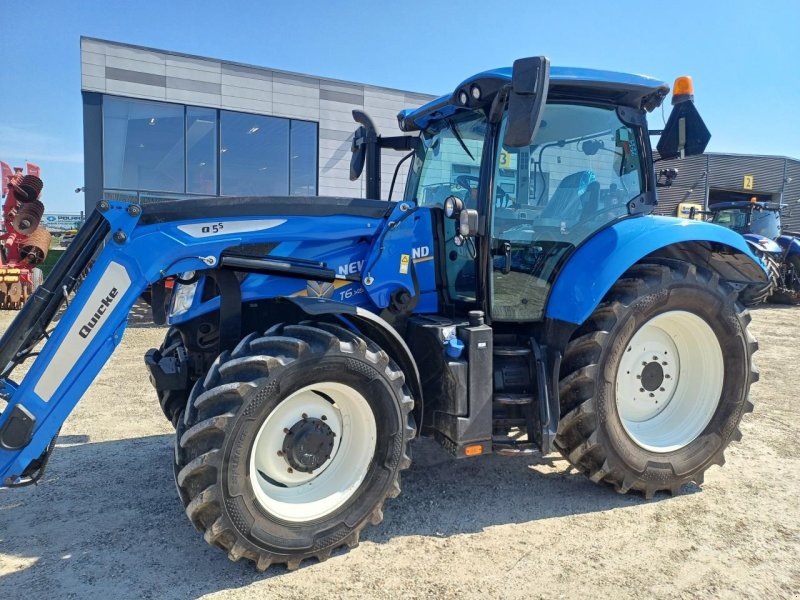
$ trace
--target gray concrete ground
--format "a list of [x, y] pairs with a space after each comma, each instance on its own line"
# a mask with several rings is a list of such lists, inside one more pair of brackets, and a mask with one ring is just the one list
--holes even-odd
[[[44, 482], [36, 488], [0, 491], [0, 596], [5, 600], [29, 598], [364, 598], [605, 598], [793, 598], [800, 596], [800, 457], [800, 408], [797, 393], [800, 383], [800, 309], [771, 307], [755, 310], [752, 328], [762, 346], [756, 358], [763, 377], [751, 393], [757, 409], [743, 421], [744, 440], [728, 449], [726, 467], [710, 469], [703, 489], [692, 488], [675, 498], [660, 494], [651, 502], [636, 496], [621, 496], [576, 475], [558, 455], [529, 459], [489, 457], [454, 462], [430, 442], [414, 447], [415, 466], [403, 476], [403, 495], [387, 504], [384, 524], [366, 530], [359, 548], [290, 573], [279, 567], [259, 575], [248, 562], [231, 563], [223, 553], [207, 545], [184, 516], [173, 485], [171, 469], [172, 430], [160, 412], [141, 360], [145, 350], [160, 343], [162, 328], [129, 329], [119, 349], [66, 423]], [[0, 314], [0, 330], [8, 324], [11, 314]]]

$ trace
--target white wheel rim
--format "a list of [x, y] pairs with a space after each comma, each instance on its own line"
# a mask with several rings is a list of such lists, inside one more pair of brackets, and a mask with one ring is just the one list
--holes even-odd
[[[364, 480], [375, 451], [377, 435], [375, 418], [365, 398], [353, 388], [340, 383], [324, 382], [305, 387], [286, 398], [268, 415], [255, 438], [250, 457], [250, 481], [256, 499], [269, 514], [289, 522], [305, 522], [321, 518], [334, 512], [351, 498]], [[322, 465], [310, 472], [302, 472], [292, 467], [287, 458], [279, 454], [290, 429], [303, 419], [303, 415], [323, 421], [335, 435], [330, 456]]]
[[624, 429], [635, 443], [646, 450], [659, 453], [671, 452], [687, 446], [701, 434], [711, 420], [720, 400], [724, 378], [724, 364], [721, 346], [713, 330], [703, 318], [686, 311], [670, 311], [654, 317], [641, 326], [630, 341], [618, 367], [616, 381], [616, 406]]

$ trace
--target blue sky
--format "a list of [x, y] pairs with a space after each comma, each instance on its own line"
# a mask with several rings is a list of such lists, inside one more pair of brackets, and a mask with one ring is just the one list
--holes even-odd
[[[27, 159], [41, 165], [49, 211], [81, 210], [84, 198], [73, 190], [83, 184], [79, 39], [82, 35], [312, 74], [430, 93], [447, 93], [461, 80], [478, 71], [511, 64], [517, 57], [546, 54], [553, 64], [592, 67], [648, 74], [670, 82], [678, 75], [691, 74], [695, 81], [696, 102], [712, 133], [711, 151], [786, 155], [800, 158], [800, 128], [797, 117], [800, 100], [800, 2], [793, 0], [755, 2], [751, 0], [647, 2], [583, 1], [536, 2], [507, 0], [503, 2], [410, 0], [400, 3], [372, 1], [263, 1], [259, 2], [116, 0], [71, 2], [2, 0], [4, 18], [0, 22], [0, 160], [19, 166]], [[659, 111], [649, 119], [652, 129], [662, 125]]]

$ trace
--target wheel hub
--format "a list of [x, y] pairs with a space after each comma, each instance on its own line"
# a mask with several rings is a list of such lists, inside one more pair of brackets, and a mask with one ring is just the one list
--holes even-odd
[[653, 392], [661, 387], [664, 380], [664, 371], [660, 362], [652, 361], [645, 365], [641, 374], [641, 384], [644, 389], [649, 392]]
[[291, 468], [304, 473], [310, 473], [322, 466], [330, 457], [334, 446], [335, 435], [332, 429], [322, 420], [317, 418], [304, 416], [301, 420], [288, 429], [282, 445], [282, 454]]

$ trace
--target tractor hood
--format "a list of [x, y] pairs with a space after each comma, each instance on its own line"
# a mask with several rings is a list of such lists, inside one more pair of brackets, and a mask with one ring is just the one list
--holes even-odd
[[[664, 82], [647, 76], [592, 69], [554, 66], [550, 68], [548, 99], [579, 98], [611, 103], [651, 111], [659, 106], [671, 88]], [[405, 109], [397, 115], [400, 129], [407, 132], [423, 129], [432, 121], [451, 116], [460, 111], [475, 109], [470, 100], [470, 106], [463, 106], [459, 101], [459, 93], [463, 91], [469, 93], [476, 84], [481, 90], [481, 105], [488, 105], [500, 89], [512, 82], [512, 68], [506, 67], [480, 73], [459, 84], [453, 93], [438, 98], [416, 109]]]
[[189, 219], [212, 219], [242, 216], [297, 216], [320, 217], [340, 215], [380, 219], [388, 216], [394, 208], [394, 204], [386, 201], [336, 197], [270, 196], [256, 197], [213, 197], [190, 200], [167, 201], [146, 205], [142, 208], [141, 225], [145, 225], [183, 221]]

